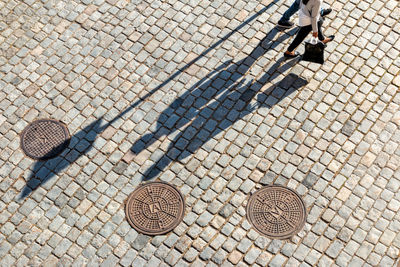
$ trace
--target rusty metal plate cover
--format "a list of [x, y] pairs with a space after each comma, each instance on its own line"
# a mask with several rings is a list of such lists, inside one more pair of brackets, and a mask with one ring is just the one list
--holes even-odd
[[160, 235], [168, 232], [172, 230], [183, 220], [185, 205], [184, 199], [180, 192], [172, 185], [162, 182], [150, 182], [140, 186], [130, 194], [126, 202], [125, 211], [127, 219], [131, 226], [141, 233], [149, 235]]
[[62, 123], [58, 121], [50, 119], [41, 119], [33, 122], [28, 125], [24, 130], [21, 135], [21, 147], [25, 154], [30, 157], [37, 160], [46, 160], [57, 156], [69, 145], [70, 137], [69, 132], [66, 126]]
[[260, 234], [264, 235], [270, 238], [279, 239], [286, 239], [298, 233], [304, 226], [306, 219], [306, 211], [304, 203], [300, 196], [296, 192], [289, 188], [277, 185], [270, 185], [262, 188], [255, 192], [249, 199], [246, 210], [246, 215], [248, 220]]

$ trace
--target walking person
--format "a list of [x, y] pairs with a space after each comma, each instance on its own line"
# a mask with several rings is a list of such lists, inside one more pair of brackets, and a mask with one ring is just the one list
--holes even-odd
[[300, 28], [295, 38], [288, 48], [286, 52], [284, 52], [284, 56], [288, 58], [294, 58], [300, 54], [293, 52], [298, 46], [306, 37], [312, 30], [313, 37], [318, 37], [319, 40], [325, 44], [333, 40], [334, 38], [334, 34], [326, 38], [324, 36], [321, 29], [323, 21], [320, 14], [320, 9], [322, 0], [300, 0], [299, 20], [299, 24]]
[[[292, 22], [290, 22], [290, 18], [299, 10], [300, 6], [300, 1], [302, 0], [295, 0], [289, 8], [282, 16], [278, 22], [278, 26], [285, 28], [290, 28], [295, 24]], [[323, 17], [329, 14], [333, 10], [330, 8], [326, 8], [328, 9], [321, 9], [321, 16]]]

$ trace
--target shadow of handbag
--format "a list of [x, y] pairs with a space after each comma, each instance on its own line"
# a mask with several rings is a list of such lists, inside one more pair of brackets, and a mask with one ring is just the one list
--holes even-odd
[[324, 50], [326, 46], [327, 45], [317, 40], [318, 39], [314, 37], [310, 40], [305, 42], [305, 51], [301, 59], [301, 60], [322, 64], [324, 63]]

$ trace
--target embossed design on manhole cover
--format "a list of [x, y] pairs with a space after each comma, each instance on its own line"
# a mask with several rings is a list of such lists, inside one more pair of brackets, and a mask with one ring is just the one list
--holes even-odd
[[68, 130], [64, 124], [58, 121], [50, 119], [41, 119], [33, 122], [27, 126], [24, 130], [21, 135], [21, 147], [25, 154], [30, 157], [34, 159], [41, 160], [45, 160], [56, 157], [58, 155], [69, 145], [70, 137]]
[[125, 211], [127, 219], [131, 226], [135, 228], [139, 232], [150, 235], [158, 235], [166, 233], [174, 229], [183, 219], [185, 205], [183, 195], [173, 186], [163, 182], [150, 182], [140, 186], [130, 194], [126, 202]]
[[250, 196], [246, 210], [246, 215], [248, 220], [255, 228], [259, 233], [268, 237], [278, 239], [286, 239], [298, 233], [304, 226], [306, 218], [306, 211], [304, 203], [298, 194], [294, 191], [285, 187], [277, 185], [270, 185], [262, 188]]

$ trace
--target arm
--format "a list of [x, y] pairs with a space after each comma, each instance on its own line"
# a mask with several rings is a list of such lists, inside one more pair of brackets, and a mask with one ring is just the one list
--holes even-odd
[[311, 17], [312, 27], [313, 35], [316, 35], [317, 37], [318, 31], [318, 27], [317, 25], [319, 17], [320, 12], [321, 2], [320, 0], [316, 0], [315, 3], [316, 4], [312, 6], [311, 15], [312, 19]]

